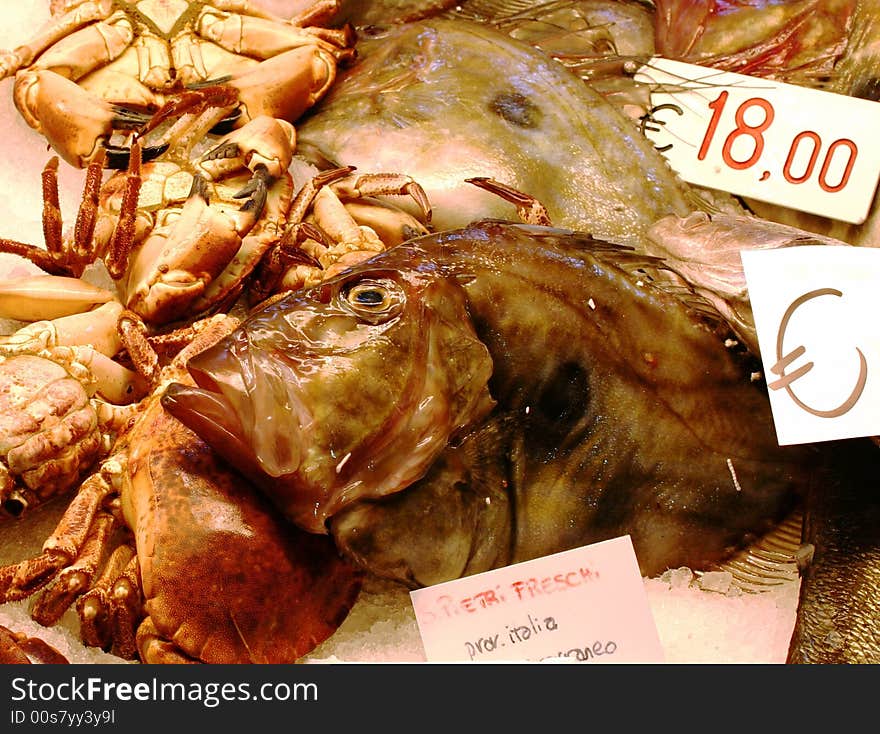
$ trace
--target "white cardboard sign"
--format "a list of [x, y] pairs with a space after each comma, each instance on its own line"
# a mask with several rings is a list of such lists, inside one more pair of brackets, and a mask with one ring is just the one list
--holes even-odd
[[880, 277], [880, 249], [817, 245], [741, 252], [778, 441], [782, 445], [880, 435], [880, 324], [877, 320]]
[[427, 659], [432, 662], [479, 662], [556, 660], [563, 662], [664, 662], [663, 652], [629, 535], [420, 589], [410, 593]]
[[634, 79], [651, 87], [652, 112], [641, 121], [644, 133], [666, 157], [673, 169], [689, 182], [853, 223], [862, 223], [868, 214], [880, 174], [880, 147], [875, 142], [880, 123], [880, 103], [852, 97], [656, 57], [639, 69]]

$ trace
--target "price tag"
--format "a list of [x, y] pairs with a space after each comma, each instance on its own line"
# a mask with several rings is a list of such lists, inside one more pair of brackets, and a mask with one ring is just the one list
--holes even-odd
[[876, 320], [880, 274], [880, 249], [842, 246], [799, 246], [772, 250], [748, 250], [741, 253], [778, 440], [781, 445], [880, 435], [880, 327]]
[[880, 126], [880, 103], [655, 57], [635, 75], [636, 81], [651, 85], [651, 112], [642, 119], [643, 132], [667, 158], [673, 169], [689, 182], [780, 205], [857, 224], [866, 220], [880, 175], [880, 147], [876, 143], [876, 132]]
[[428, 661], [462, 662], [537, 661], [550, 659], [568, 662], [664, 662], [663, 653], [630, 538], [622, 537], [417, 590], [410, 594]]

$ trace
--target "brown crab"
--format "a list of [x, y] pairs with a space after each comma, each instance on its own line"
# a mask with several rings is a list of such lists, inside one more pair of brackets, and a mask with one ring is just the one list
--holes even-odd
[[209, 447], [162, 409], [158, 398], [169, 380], [183, 378], [187, 359], [228, 332], [238, 321], [225, 316], [212, 317], [187, 330], [195, 337], [161, 370], [138, 319], [128, 311], [120, 318], [120, 333], [139, 367], [156, 387], [116, 443], [113, 452], [81, 486], [39, 556], [0, 569], [0, 601], [27, 598], [54, 580], [33, 604], [32, 615], [40, 624], [53, 625], [71, 604], [77, 603], [83, 640], [124, 657], [140, 657], [144, 662], [289, 663], [299, 659], [332, 634], [348, 613], [360, 590], [361, 573], [340, 557], [330, 539], [303, 533], [289, 526], [241, 477], [224, 467]]
[[80, 278], [88, 265], [100, 260], [117, 283], [121, 301], [153, 325], [189, 319], [233, 296], [259, 256], [281, 236], [292, 195], [292, 181], [288, 170], [295, 144], [295, 131], [289, 123], [262, 115], [217, 141], [208, 151], [193, 157], [192, 148], [238, 96], [232, 87], [220, 87], [193, 95], [186, 105], [178, 102], [170, 106], [178, 119], [162, 136], [168, 146], [160, 159], [140, 165], [140, 143], [134, 141], [127, 171], [116, 173], [103, 183], [102, 154], [89, 165], [79, 214], [71, 237], [63, 236], [57, 189], [57, 156], [49, 162], [43, 172], [45, 248], [8, 240], [0, 240], [0, 251], [21, 255], [61, 280], [43, 279], [41, 290], [28, 292], [12, 279], [0, 287], [0, 314], [21, 318], [37, 300], [42, 308], [60, 308], [62, 299], [73, 311], [90, 307], [95, 295], [88, 291], [76, 300], [70, 278]]
[[16, 516], [56, 495], [74, 488], [102, 457], [107, 455], [126, 408], [120, 407], [144, 397], [147, 385], [137, 374], [110, 359], [121, 350], [121, 342], [113, 336], [122, 307], [118, 302], [109, 301], [92, 311], [56, 319], [35, 322], [0, 340], [0, 514]]
[[[36, 289], [23, 287], [22, 281], [10, 280], [0, 286], [0, 316], [25, 318], [37, 308], [57, 314], [68, 303], [71, 310], [91, 307], [96, 293], [71, 286], [71, 278], [80, 278], [88, 265], [100, 259], [118, 285], [120, 300], [153, 327], [186, 321], [231, 305], [268, 252], [256, 290], [257, 298], [266, 296], [275, 288], [294, 288], [351, 263], [415, 235], [428, 232], [424, 224], [401, 209], [373, 198], [382, 195], [407, 195], [416, 200], [426, 221], [430, 221], [430, 205], [420, 185], [404, 174], [352, 174], [352, 167], [335, 169], [308, 180], [293, 199], [293, 178], [289, 170], [296, 144], [295, 127], [279, 119], [262, 116], [214, 142], [198, 156], [193, 153], [212, 126], [238, 98], [234, 88], [221, 86], [189, 94], [160, 110], [142, 131], [147, 134], [161, 127], [162, 156], [141, 166], [137, 139], [133, 144], [127, 172], [117, 172], [102, 184], [101, 157], [88, 166], [82, 203], [72, 237], [63, 237], [57, 190], [57, 157], [50, 160], [43, 173], [45, 249], [10, 240], [0, 240], [0, 250], [25, 257], [60, 280], [43, 278]], [[290, 261], [296, 261], [294, 277], [281, 278]]]
[[142, 124], [144, 118], [186, 89], [222, 79], [236, 89], [241, 100], [233, 124], [241, 125], [262, 115], [293, 121], [325, 94], [335, 79], [337, 65], [353, 56], [354, 33], [349, 26], [338, 29], [322, 27], [338, 11], [339, 0], [321, 0], [289, 20], [261, 10], [246, 0], [54, 0], [51, 21], [34, 39], [0, 55], [0, 78], [15, 74], [14, 97], [16, 107], [30, 126], [42, 134], [61, 157], [73, 165], [83, 168], [107, 148], [111, 166], [124, 167], [126, 148], [113, 137], [115, 132]]
[[[431, 219], [431, 207], [423, 188], [408, 175], [385, 173], [354, 174], [354, 167], [348, 166], [321, 172], [304, 183], [292, 204], [283, 236], [260, 260], [250, 294], [252, 304], [277, 293], [310, 286], [407, 239], [429, 233], [426, 225]], [[389, 196], [409, 196], [416, 202], [424, 222], [381, 198]]]

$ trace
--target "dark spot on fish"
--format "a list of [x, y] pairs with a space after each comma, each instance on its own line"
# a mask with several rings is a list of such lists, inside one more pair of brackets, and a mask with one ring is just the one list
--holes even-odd
[[873, 101], [880, 101], [880, 77], [871, 77], [860, 81], [851, 89], [851, 96]]
[[554, 440], [569, 433], [573, 425], [584, 415], [589, 403], [589, 390], [588, 377], [582, 366], [576, 363], [564, 363], [554, 373], [534, 406], [535, 412], [534, 418], [542, 422], [542, 430], [546, 429], [554, 434]]
[[541, 112], [540, 108], [523, 95], [515, 93], [499, 93], [489, 104], [490, 111], [507, 121], [519, 127], [531, 129], [537, 128], [540, 124]]

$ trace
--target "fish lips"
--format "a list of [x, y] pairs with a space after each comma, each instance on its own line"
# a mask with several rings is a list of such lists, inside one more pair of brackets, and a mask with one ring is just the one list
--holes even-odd
[[[234, 343], [222, 342], [192, 359], [187, 366], [196, 386], [173, 382], [167, 387], [162, 397], [162, 405], [172, 415], [197, 434], [228, 462], [256, 481], [294, 473], [299, 467], [302, 459], [298, 441], [289, 439], [299, 430], [295, 421], [286, 421], [284, 426], [272, 424], [271, 414], [260, 410], [260, 401], [274, 404], [277, 400], [271, 381], [263, 380], [255, 382], [247, 379], [248, 370], [255, 367], [237, 356]], [[285, 392], [284, 400], [289, 401], [294, 398]], [[262, 374], [268, 374], [266, 365]], [[265, 416], [258, 421], [256, 415]]]
[[162, 405], [169, 413], [204, 440], [221, 456], [227, 458], [235, 467], [248, 476], [258, 476], [262, 471], [256, 456], [244, 437], [244, 431], [231, 401], [222, 394], [201, 388], [174, 382], [168, 385], [161, 399]]

